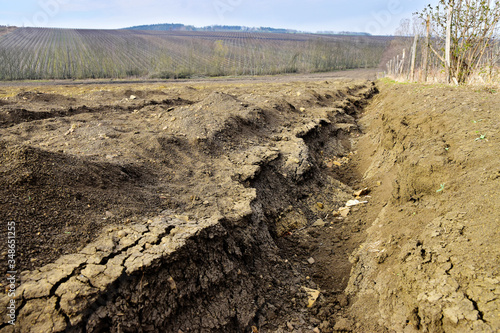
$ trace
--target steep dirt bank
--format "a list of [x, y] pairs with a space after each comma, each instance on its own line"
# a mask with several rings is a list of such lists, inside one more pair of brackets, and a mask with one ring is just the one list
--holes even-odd
[[462, 332], [472, 330], [480, 332], [498, 332], [500, 328], [500, 281], [499, 277], [500, 257], [500, 206], [498, 202], [500, 174], [500, 95], [492, 89], [443, 87], [384, 83], [380, 87], [382, 93], [374, 99], [362, 119], [364, 135], [357, 145], [360, 171], [369, 184], [383, 184], [372, 193], [382, 202], [386, 201], [377, 217], [370, 221], [367, 241], [350, 257], [354, 265], [347, 291], [354, 298], [350, 309], [354, 321], [362, 325], [358, 332], [376, 331], [417, 332]]
[[[339, 296], [346, 284], [349, 267], [346, 253], [338, 254], [338, 262], [345, 265], [333, 280], [326, 274], [316, 274], [316, 280], [306, 275], [313, 262], [297, 260], [294, 236], [297, 229], [337, 235], [336, 243], [350, 239], [349, 232], [335, 227], [344, 220], [332, 213], [352, 198], [353, 189], [334, 178], [335, 171], [351, 154], [349, 136], [357, 131], [356, 116], [376, 91], [371, 82], [338, 80], [334, 81], [226, 85], [154, 87], [130, 90], [130, 86], [93, 88], [67, 87], [56, 92], [26, 90], [3, 99], [0, 116], [2, 137], [1, 173], [2, 221], [16, 221], [17, 240], [16, 267], [21, 273], [21, 286], [16, 290], [17, 326], [3, 324], [2, 331], [53, 331], [134, 332], [138, 331], [203, 332], [273, 330], [292, 327], [307, 331], [322, 324], [331, 328], [336, 323], [328, 321], [335, 304], [344, 304], [345, 300]], [[309, 294], [319, 292], [322, 287], [323, 293], [319, 300], [332, 296], [331, 308], [320, 315], [315, 307], [307, 308]], [[308, 250], [323, 248], [314, 233], [308, 233]], [[1, 307], [6, 310], [10, 298], [3, 295]], [[8, 250], [3, 242], [1, 250], [5, 256]], [[328, 263], [317, 258], [319, 267]], [[336, 271], [336, 265], [323, 272]], [[317, 321], [325, 317], [326, 324]]]

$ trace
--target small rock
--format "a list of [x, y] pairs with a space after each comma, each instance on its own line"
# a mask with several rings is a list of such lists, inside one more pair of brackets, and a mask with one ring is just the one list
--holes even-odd
[[316, 333], [321, 333], [320, 329], [317, 327], [313, 329], [313, 332]]
[[106, 211], [105, 213], [105, 217], [107, 218], [111, 218], [114, 217], [114, 214], [109, 211]]
[[303, 107], [302, 106], [299, 110], [302, 112], [305, 112], [307, 110]]
[[320, 202], [318, 202], [317, 205], [319, 209], [324, 209], [324, 204]]
[[430, 236], [434, 238], [435, 237], [437, 237], [441, 235], [441, 232], [438, 230], [434, 230], [431, 234]]
[[291, 322], [287, 322], [286, 324], [289, 330], [293, 331], [294, 329], [294, 327], [292, 323]]
[[167, 281], [169, 284], [170, 289], [172, 290], [176, 290], [177, 288], [177, 286], [175, 281], [170, 275], [167, 279]]
[[127, 236], [127, 232], [123, 230], [120, 230], [117, 234], [118, 237], [122, 238]]
[[176, 108], [173, 107], [171, 107], [167, 109], [167, 112], [170, 112], [174, 110]]
[[342, 217], [346, 217], [348, 216], [350, 212], [350, 208], [348, 207], [344, 207], [339, 209], [339, 212]]
[[136, 97], [138, 96], [132, 95], [128, 98], [131, 100], [134, 100], [138, 98]]
[[354, 196], [356, 197], [360, 197], [364, 195], [366, 195], [370, 193], [370, 190], [368, 188], [364, 188], [364, 189], [359, 190], [353, 193]]
[[339, 211], [335, 211], [332, 213], [332, 217], [339, 217], [340, 216], [340, 212]]
[[315, 259], [311, 257], [311, 258], [308, 259], [307, 262], [312, 265], [313, 264], [315, 263]]
[[320, 294], [320, 291], [318, 290], [312, 289], [305, 287], [303, 287], [303, 288], [308, 295], [308, 303], [307, 307], [310, 308], [314, 305]]
[[315, 227], [323, 227], [326, 225], [326, 221], [325, 223], [322, 219], [318, 219], [313, 225]]
[[343, 165], [339, 162], [337, 161], [336, 161], [334, 161], [333, 164], [339, 167]]

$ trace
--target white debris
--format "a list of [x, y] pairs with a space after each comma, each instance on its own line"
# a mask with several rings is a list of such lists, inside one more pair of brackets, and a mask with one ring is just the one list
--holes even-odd
[[346, 203], [346, 207], [350, 207], [362, 204], [365, 204], [369, 202], [367, 201], [351, 200], [350, 200]]

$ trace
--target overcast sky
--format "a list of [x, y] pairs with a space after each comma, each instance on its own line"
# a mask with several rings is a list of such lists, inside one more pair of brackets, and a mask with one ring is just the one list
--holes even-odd
[[420, 10], [430, 3], [436, 3], [436, 0], [318, 0], [142, 0], [0, 0], [0, 25], [78, 28], [115, 29], [137, 25], [163, 23], [180, 23], [197, 26], [218, 25], [240, 25], [252, 27], [263, 27], [286, 28], [309, 32], [324, 31], [361, 31], [376, 34], [393, 34], [402, 19], [411, 17], [412, 13]]

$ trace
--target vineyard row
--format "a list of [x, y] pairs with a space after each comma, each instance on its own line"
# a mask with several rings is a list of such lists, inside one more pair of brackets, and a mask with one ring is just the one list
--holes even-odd
[[298, 72], [313, 72], [376, 67], [380, 62], [388, 41], [378, 37], [360, 37], [249, 33], [181, 32], [137, 31], [129, 30], [89, 30], [30, 28], [19, 28], [0, 37], [0, 80], [47, 79], [123, 78], [128, 77], [181, 78], [195, 76], [258, 75]]

